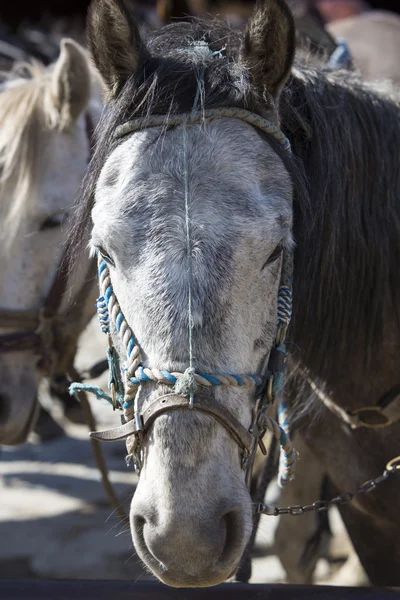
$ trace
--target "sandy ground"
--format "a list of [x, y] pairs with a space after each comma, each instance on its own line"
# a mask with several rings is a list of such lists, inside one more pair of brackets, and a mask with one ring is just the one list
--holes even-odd
[[[152, 578], [142, 567], [133, 549], [129, 531], [109, 507], [91, 452], [86, 427], [67, 424], [65, 436], [44, 444], [35, 443], [34, 439], [19, 448], [0, 448], [0, 577], [39, 577], [62, 578], [127, 579], [134, 581]], [[256, 544], [256, 557], [253, 562], [253, 582], [282, 582], [287, 577], [273, 548], [274, 531], [278, 521], [273, 517], [263, 517]], [[110, 476], [119, 497], [127, 512], [137, 479], [131, 468], [127, 468], [124, 461], [125, 447], [123, 442], [103, 445]], [[317, 566], [316, 582], [355, 585], [366, 581], [357, 560], [354, 556], [340, 571], [325, 560], [320, 560]], [[97, 323], [93, 322], [83, 337], [81, 350], [77, 359], [78, 367], [83, 370], [104, 357], [105, 339], [98, 331]], [[118, 414], [94, 400], [92, 404], [99, 426], [109, 427], [120, 424]], [[336, 553], [343, 557], [352, 554], [338, 515], [333, 515], [332, 523], [335, 531]], [[61, 418], [54, 404], [53, 411], [56, 417]], [[270, 493], [276, 495], [276, 487]]]

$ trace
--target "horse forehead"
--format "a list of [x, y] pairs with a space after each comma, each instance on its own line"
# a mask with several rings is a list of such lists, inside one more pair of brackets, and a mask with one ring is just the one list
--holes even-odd
[[171, 130], [157, 144], [155, 150], [146, 153], [149, 164], [153, 167], [161, 168], [167, 164], [168, 168], [173, 171], [174, 163], [178, 172], [182, 172], [182, 164], [184, 160], [184, 150], [186, 146], [186, 162], [191, 171], [192, 176], [203, 165], [208, 171], [214, 164], [218, 170], [230, 168], [230, 177], [234, 176], [237, 171], [252, 172], [263, 165], [265, 154], [274, 154], [272, 150], [253, 127], [237, 119], [231, 118], [220, 118], [200, 124], [196, 124], [186, 127], [182, 125]]
[[[142, 205], [152, 201], [160, 192], [172, 196], [181, 191], [187, 176], [191, 194], [195, 193], [209, 198], [216, 195], [239, 195], [247, 190], [248, 197], [257, 197], [254, 191], [261, 182], [266, 183], [272, 192], [279, 188], [283, 196], [290, 194], [290, 179], [282, 162], [269, 145], [253, 127], [236, 119], [222, 118], [205, 124], [190, 126], [185, 132], [182, 125], [164, 133], [158, 128], [148, 129], [131, 135], [116, 148], [104, 165], [96, 188], [96, 201], [107, 206], [113, 215], [140, 201]], [[240, 204], [234, 207], [240, 210]]]

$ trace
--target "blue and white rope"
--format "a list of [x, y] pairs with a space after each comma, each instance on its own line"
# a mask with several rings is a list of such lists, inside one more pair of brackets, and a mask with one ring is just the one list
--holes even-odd
[[[99, 260], [99, 270], [100, 288], [104, 294], [98, 300], [99, 321], [102, 331], [110, 336], [110, 320], [112, 320], [117, 331], [122, 337], [126, 349], [128, 365], [122, 369], [125, 375], [125, 396], [122, 406], [126, 420], [132, 420], [134, 412], [135, 398], [139, 386], [148, 382], [161, 383], [176, 386], [186, 373], [147, 368], [140, 364], [140, 350], [135, 341], [132, 331], [128, 325], [113, 291], [108, 266], [104, 260]], [[264, 417], [266, 426], [275, 436], [279, 442], [281, 449], [278, 482], [281, 487], [286, 486], [293, 477], [296, 458], [296, 453], [289, 438], [286, 408], [281, 399], [278, 411], [279, 426], [272, 418]], [[215, 374], [197, 373], [193, 371], [193, 376], [196, 384], [207, 387], [214, 386], [227, 386], [251, 388], [263, 384], [263, 379], [257, 375]], [[291, 295], [286, 295], [285, 286], [280, 285], [279, 292], [278, 307], [280, 299], [285, 312], [278, 316], [278, 322], [287, 326], [290, 319], [291, 309], [290, 301]], [[279, 395], [283, 386], [283, 373], [275, 375], [274, 386], [274, 394]], [[97, 397], [110, 401], [111, 397], [101, 390], [97, 391], [93, 385], [88, 391], [95, 393]], [[277, 348], [280, 352], [286, 352], [282, 342]], [[286, 297], [281, 297], [282, 289]], [[72, 387], [72, 391], [79, 391]]]
[[124, 386], [125, 390], [125, 394], [123, 406], [124, 414], [126, 420], [132, 420], [134, 411], [130, 401], [136, 394], [139, 385], [130, 383], [130, 377], [134, 375], [141, 362], [140, 351], [133, 334], [124, 316], [114, 293], [107, 263], [99, 256], [98, 272], [99, 278], [99, 286], [102, 293], [100, 304], [100, 323], [102, 330], [110, 336], [110, 320], [112, 321], [118, 334], [119, 334], [126, 350], [126, 365], [124, 369], [125, 379]]
[[[256, 386], [260, 386], [263, 382], [263, 378], [257, 375], [245, 375], [221, 374], [208, 374], [195, 372], [194, 376], [198, 384], [205, 387], [218, 386], [226, 386], [252, 388]], [[132, 383], [137, 385], [152, 381], [157, 383], [161, 383], [175, 385], [183, 374], [180, 372], [170, 372], [166, 370], [151, 369], [140, 366], [135, 373], [135, 377], [131, 378]]]
[[[126, 350], [127, 364], [121, 369], [124, 374], [125, 396], [123, 406], [125, 419], [130, 420], [133, 416], [134, 399], [139, 386], [144, 383], [149, 382], [161, 383], [169, 385], [176, 385], [188, 373], [174, 372], [152, 368], [146, 368], [141, 365], [140, 349], [136, 342], [133, 334], [124, 316], [114, 293], [107, 263], [100, 256], [98, 271], [100, 288], [102, 295], [98, 302], [100, 326], [103, 332], [110, 336], [110, 322], [114, 324], [116, 330], [121, 337]], [[193, 372], [193, 378], [197, 384], [205, 387], [216, 386], [227, 386], [249, 388], [260, 386], [263, 382], [262, 376], [254, 375], [214, 374], [197, 373]]]
[[285, 487], [293, 477], [296, 457], [296, 452], [287, 433], [282, 426], [281, 426], [273, 419], [265, 415], [261, 419], [261, 420], [267, 430], [268, 429], [275, 437], [280, 445], [280, 461], [278, 477], [278, 485], [281, 487]]
[[107, 308], [107, 304], [103, 296], [100, 296], [97, 300], [96, 304], [97, 308], [97, 312], [100, 326], [102, 332], [106, 334], [110, 333], [109, 325], [110, 325], [108, 309]]
[[295, 463], [297, 458], [297, 454], [291, 442], [289, 435], [289, 423], [287, 406], [284, 400], [281, 397], [278, 407], [278, 421], [281, 432], [280, 442], [282, 450], [280, 457], [279, 472], [278, 483], [280, 487], [284, 487], [293, 479], [294, 475]]

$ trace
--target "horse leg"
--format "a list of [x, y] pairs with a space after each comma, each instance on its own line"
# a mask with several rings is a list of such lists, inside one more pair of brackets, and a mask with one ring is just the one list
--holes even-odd
[[[313, 575], [318, 559], [328, 543], [330, 536], [329, 527], [322, 527], [318, 517], [323, 516], [327, 525], [327, 515], [310, 512], [296, 518], [285, 515], [281, 516], [275, 534], [274, 550], [286, 571], [288, 582], [294, 584], [311, 584], [313, 580]], [[296, 465], [296, 477], [288, 486], [283, 489], [279, 501], [280, 505], [285, 506], [310, 504], [320, 497], [325, 472], [299, 435], [294, 440], [294, 445], [299, 454], [299, 459]]]
[[[355, 491], [360, 484], [369, 479], [381, 474], [387, 461], [398, 453], [398, 447], [395, 426], [392, 427], [391, 435], [383, 434], [378, 430], [361, 430], [350, 431], [341, 420], [324, 407], [320, 407], [316, 418], [309, 417], [300, 424], [298, 429], [307, 445], [324, 466], [332, 483], [339, 492]], [[348, 505], [341, 508], [344, 521], [356, 551], [367, 574], [373, 584], [400, 586], [400, 522], [397, 508], [400, 498], [399, 474], [394, 474], [389, 480], [381, 484], [369, 494], [360, 494]]]
[[388, 586], [400, 586], [400, 581], [400, 529], [395, 533], [393, 525], [379, 522], [350, 504], [340, 508], [341, 515], [361, 563], [373, 585]]

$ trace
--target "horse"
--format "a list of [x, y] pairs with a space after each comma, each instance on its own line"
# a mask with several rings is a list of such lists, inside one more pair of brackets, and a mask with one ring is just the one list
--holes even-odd
[[[234, 574], [251, 534], [253, 507], [247, 484], [253, 450], [262, 433], [259, 409], [281, 389], [284, 330], [280, 315], [290, 316], [290, 259], [293, 255], [293, 317], [287, 335], [287, 372], [285, 395], [289, 418], [313, 454], [321, 460], [334, 488], [346, 494], [370, 477], [377, 477], [396, 453], [399, 428], [396, 415], [379, 420], [381, 398], [392, 407], [398, 385], [400, 214], [397, 150], [400, 139], [400, 96], [389, 83], [367, 83], [350, 71], [303, 64], [295, 58], [295, 30], [292, 16], [284, 0], [259, 1], [242, 35], [222, 23], [197, 20], [169, 25], [143, 39], [127, 4], [120, 0], [93, 0], [88, 19], [89, 51], [109, 93], [106, 108], [98, 129], [98, 142], [86, 179], [69, 244], [76, 261], [85, 246], [80, 242], [90, 236], [91, 253], [98, 257], [101, 296], [98, 305], [101, 327], [108, 337], [110, 368], [110, 395], [99, 389], [94, 392], [123, 410], [124, 425], [96, 437], [108, 441], [127, 438], [128, 454], [141, 474], [130, 510], [131, 533], [138, 555], [155, 576], [170, 586], [208, 586], [220, 583]], [[398, 465], [392, 462], [372, 494], [361, 494], [339, 509], [362, 562], [373, 584], [399, 585], [399, 484], [388, 476]], [[357, 420], [365, 422], [369, 410], [385, 429], [349, 428]]]
[[0, 236], [0, 253], [2, 257], [0, 303], [0, 444], [14, 445], [23, 442], [32, 428], [38, 413], [37, 390], [44, 373], [55, 384], [64, 376], [64, 367], [73, 360], [78, 336], [94, 313], [94, 285], [86, 280], [89, 276], [89, 261], [84, 261], [71, 280], [71, 293], [66, 293], [66, 269], [60, 269], [66, 225], [90, 156], [92, 131], [99, 118], [101, 107], [98, 83], [90, 67], [86, 52], [73, 40], [63, 39], [58, 60], [49, 67], [42, 66], [39, 61], [17, 65], [11, 73], [6, 74], [0, 89], [0, 209], [2, 226]]

